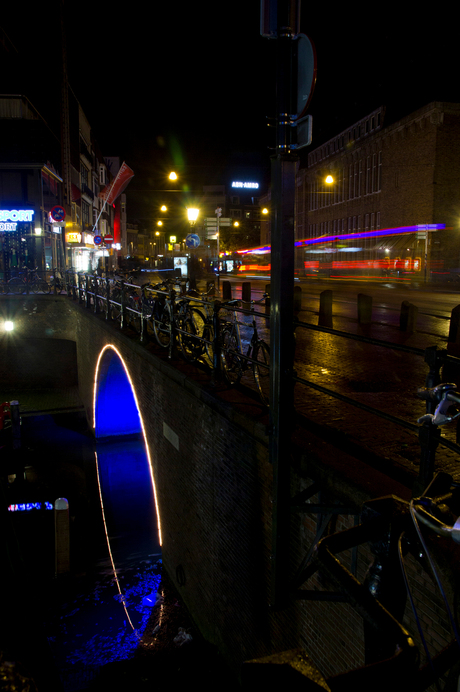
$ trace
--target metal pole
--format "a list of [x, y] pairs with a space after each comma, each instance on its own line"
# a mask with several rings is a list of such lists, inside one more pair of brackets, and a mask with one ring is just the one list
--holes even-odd
[[273, 470], [272, 561], [271, 607], [282, 607], [287, 599], [290, 520], [290, 454], [293, 414], [293, 357], [294, 353], [293, 318], [294, 283], [294, 210], [296, 157], [289, 152], [290, 136], [289, 116], [292, 102], [292, 31], [289, 25], [292, 0], [280, 0], [278, 4], [277, 63], [276, 85], [277, 95], [277, 154], [272, 159], [272, 211], [271, 292], [270, 346], [271, 352], [270, 385], [270, 429], [269, 452]]
[[217, 212], [217, 291], [219, 296], [220, 294], [220, 281], [219, 283], [220, 275], [220, 261], [219, 257], [220, 249], [220, 234], [219, 215]]

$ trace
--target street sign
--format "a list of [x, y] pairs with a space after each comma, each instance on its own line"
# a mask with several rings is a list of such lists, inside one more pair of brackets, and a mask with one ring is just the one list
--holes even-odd
[[66, 216], [66, 212], [64, 208], [60, 205], [56, 205], [51, 209], [50, 214], [54, 221], [64, 221]]
[[297, 68], [297, 116], [299, 120], [305, 116], [315, 87], [317, 72], [316, 52], [314, 46], [308, 37], [304, 34], [298, 34], [293, 41], [294, 64]]
[[114, 237], [111, 235], [106, 234], [103, 238], [104, 243], [107, 244], [112, 244], [114, 240]]
[[99, 235], [94, 236], [94, 237], [93, 241], [95, 245], [99, 245], [102, 244], [102, 237]]
[[297, 141], [296, 150], [310, 145], [312, 141], [312, 121], [313, 119], [311, 115], [308, 115], [296, 121], [296, 129]]
[[[207, 230], [208, 229], [217, 228], [217, 219], [214, 217], [206, 217], [205, 220], [204, 224]], [[230, 226], [232, 223], [232, 219], [229, 217], [223, 217], [219, 219], [219, 227]]]
[[191, 233], [186, 236], [185, 243], [188, 248], [197, 248], [200, 244], [200, 239], [198, 235], [196, 234]]

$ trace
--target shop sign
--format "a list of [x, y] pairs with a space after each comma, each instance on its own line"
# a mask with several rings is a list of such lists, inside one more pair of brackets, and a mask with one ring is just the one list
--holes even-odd
[[259, 183], [255, 182], [247, 182], [235, 181], [233, 182], [232, 183], [232, 188], [254, 189], [258, 189], [259, 187]]
[[29, 222], [33, 221], [34, 210], [0, 210], [0, 231], [17, 231], [17, 222]]
[[67, 233], [66, 236], [66, 241], [69, 243], [81, 243], [81, 233], [75, 232], [71, 232], [73, 233]]

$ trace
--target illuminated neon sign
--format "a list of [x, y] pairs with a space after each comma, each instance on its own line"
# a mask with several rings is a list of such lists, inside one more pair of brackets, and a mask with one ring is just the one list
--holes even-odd
[[0, 210], [0, 221], [9, 221], [13, 222], [26, 221], [33, 221], [34, 210]]
[[0, 210], [0, 231], [17, 231], [17, 222], [29, 222], [33, 221], [34, 210]]
[[69, 243], [81, 243], [82, 237], [81, 233], [77, 232], [70, 232], [66, 234], [66, 241]]
[[48, 510], [53, 510], [53, 504], [45, 501], [46, 502], [35, 502], [29, 503], [13, 504], [8, 506], [8, 512], [15, 512], [37, 510], [45, 509]]
[[234, 181], [236, 182], [232, 182], [232, 188], [256, 189], [260, 188], [259, 187], [259, 184], [255, 182], [242, 182]]

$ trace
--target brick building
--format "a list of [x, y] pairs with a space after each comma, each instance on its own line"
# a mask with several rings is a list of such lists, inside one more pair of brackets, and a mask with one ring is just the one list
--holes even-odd
[[[328, 265], [357, 266], [357, 259], [374, 262], [373, 269], [408, 267], [416, 272], [424, 270], [425, 246], [422, 229], [417, 232], [416, 225], [445, 224], [445, 229], [428, 234], [426, 249], [429, 271], [442, 275], [460, 267], [459, 219], [460, 175], [460, 104], [433, 102], [395, 122], [385, 124], [385, 108], [381, 107], [310, 152], [304, 165], [299, 165], [296, 182], [296, 239], [353, 234], [401, 227], [412, 228], [412, 232], [378, 238], [371, 236], [356, 241], [352, 239], [342, 239], [320, 245], [299, 248], [297, 252], [297, 269], [328, 261]], [[328, 175], [332, 175], [333, 183], [325, 182]]]

